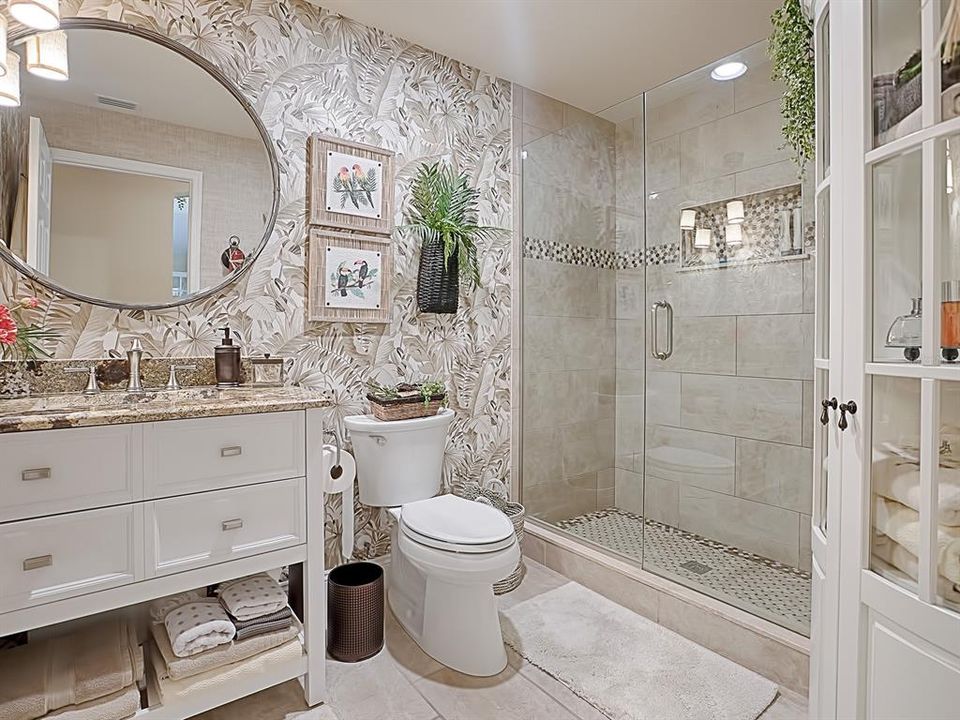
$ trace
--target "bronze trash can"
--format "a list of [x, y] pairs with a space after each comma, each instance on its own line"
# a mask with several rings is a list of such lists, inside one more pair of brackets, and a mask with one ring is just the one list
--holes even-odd
[[328, 608], [327, 649], [331, 657], [341, 662], [356, 662], [375, 656], [384, 646], [384, 571], [380, 565], [369, 562], [356, 562], [342, 565], [332, 570], [328, 577]]

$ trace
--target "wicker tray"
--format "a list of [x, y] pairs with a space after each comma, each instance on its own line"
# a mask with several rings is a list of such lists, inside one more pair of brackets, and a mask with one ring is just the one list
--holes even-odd
[[370, 403], [371, 411], [376, 418], [383, 421], [391, 421], [411, 419], [436, 415], [445, 399], [446, 395], [431, 396], [430, 400], [425, 403], [423, 396], [418, 394], [410, 397], [404, 397], [386, 400], [368, 393], [367, 398]]
[[[453, 484], [453, 494], [471, 500], [481, 501], [491, 505], [505, 514], [513, 525], [521, 551], [524, 535], [524, 529], [525, 509], [523, 505], [505, 499], [502, 493], [488, 487], [481, 487], [478, 482], [469, 481]], [[520, 585], [525, 574], [525, 566], [522, 553], [515, 569], [506, 577], [494, 584], [494, 593], [500, 595], [510, 592]], [[493, 484], [503, 487], [503, 483], [494, 480]]]

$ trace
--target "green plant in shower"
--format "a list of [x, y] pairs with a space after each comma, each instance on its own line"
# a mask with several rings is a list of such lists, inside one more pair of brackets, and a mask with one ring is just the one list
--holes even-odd
[[812, 21], [805, 12], [800, 0], [785, 0], [784, 4], [772, 15], [773, 30], [769, 42], [769, 52], [772, 62], [772, 80], [783, 82], [785, 88], [781, 101], [781, 113], [784, 120], [782, 130], [786, 143], [793, 151], [793, 159], [798, 168], [798, 174], [802, 177], [809, 162], [815, 155], [815, 77]]

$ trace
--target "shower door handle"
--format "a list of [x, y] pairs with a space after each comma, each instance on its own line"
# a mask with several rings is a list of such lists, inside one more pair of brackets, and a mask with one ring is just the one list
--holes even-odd
[[[650, 309], [651, 325], [651, 336], [650, 349], [652, 357], [659, 360], [666, 360], [673, 354], [673, 310], [672, 306], [669, 302], [661, 300], [652, 304]], [[661, 309], [665, 311], [666, 323], [666, 335], [667, 345], [666, 349], [661, 351], [659, 348], [659, 335], [658, 320]]]

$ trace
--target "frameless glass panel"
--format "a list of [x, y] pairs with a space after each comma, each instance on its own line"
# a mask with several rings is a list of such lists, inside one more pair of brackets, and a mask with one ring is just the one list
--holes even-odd
[[874, 147], [879, 146], [917, 130], [921, 128], [921, 29], [920, 0], [871, 0], [871, 34], [873, 125]]
[[872, 409], [871, 516], [871, 570], [915, 591], [918, 574], [919, 503], [920, 381], [915, 379], [880, 376], [873, 376]]
[[875, 361], [919, 361], [922, 342], [921, 253], [921, 153], [917, 150], [876, 164], [872, 171], [872, 235], [873, 357]]
[[937, 534], [938, 538], [937, 559], [937, 582], [936, 591], [939, 603], [960, 613], [960, 382], [941, 382], [940, 387], [940, 411], [937, 484]]
[[830, 356], [830, 240], [830, 188], [828, 187], [818, 195], [816, 211], [816, 234], [815, 263], [817, 279], [816, 288], [816, 344], [814, 352], [815, 357], [826, 359]]

